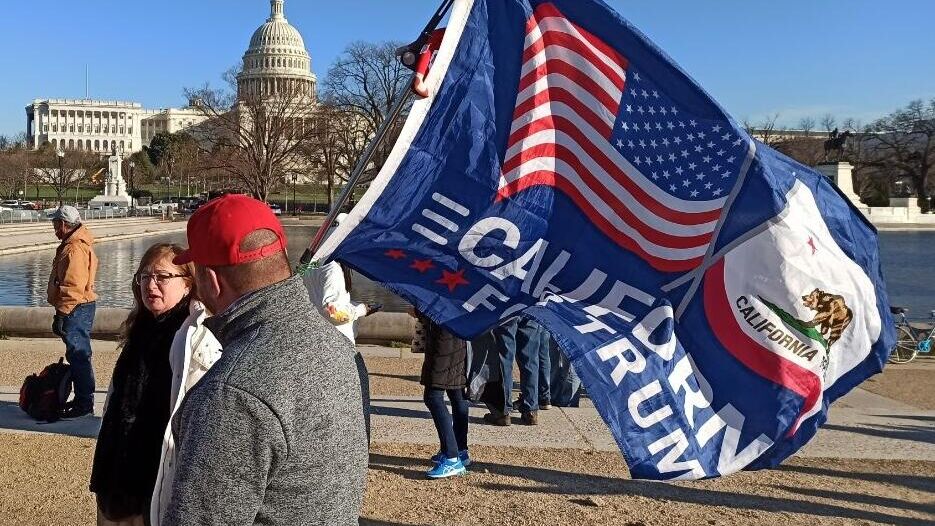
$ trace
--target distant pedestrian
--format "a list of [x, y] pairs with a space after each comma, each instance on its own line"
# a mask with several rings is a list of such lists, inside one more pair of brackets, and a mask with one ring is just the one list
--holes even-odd
[[[181, 246], [167, 244], [157, 244], [150, 247], [143, 256], [131, 285], [135, 304], [122, 328], [121, 351], [115, 366], [96, 445], [90, 488], [95, 493], [98, 507], [98, 525], [107, 526], [142, 524], [149, 520], [151, 503], [161, 457], [162, 444], [172, 407], [171, 394], [174, 380], [170, 354], [177, 332], [200, 305], [194, 300], [193, 265], [174, 265], [172, 260], [184, 251]], [[217, 358], [219, 344], [208, 334], [199, 350], [205, 356], [204, 361]]]
[[242, 195], [227, 195], [203, 205], [188, 221], [188, 250], [174, 261], [178, 264], [195, 262], [195, 278], [201, 299], [215, 315], [204, 322], [223, 344], [223, 356], [186, 395], [172, 422], [177, 468], [163, 525], [197, 524], [202, 525], [357, 525], [369, 463], [360, 383], [352, 343], [314, 311], [302, 279], [291, 272], [283, 228], [266, 204]]
[[94, 286], [98, 265], [98, 260], [93, 249], [94, 239], [87, 227], [83, 225], [77, 208], [65, 205], [52, 212], [51, 217], [55, 235], [61, 242], [56, 251], [47, 287], [48, 302], [56, 309], [51, 330], [64, 341], [66, 348], [65, 356], [70, 365], [75, 394], [74, 399], [66, 404], [63, 414], [63, 418], [74, 418], [93, 414], [95, 381], [91, 358], [90, 334], [95, 314], [97, 297]]
[[517, 321], [516, 338], [516, 360], [520, 374], [520, 396], [514, 407], [521, 413], [521, 422], [528, 425], [538, 425], [538, 410], [543, 406], [547, 409], [551, 408], [549, 385], [550, 366], [549, 343], [550, 334], [539, 323], [527, 318], [522, 318]]
[[[331, 261], [312, 270], [308, 274], [307, 281], [312, 301], [320, 314], [336, 326], [338, 330], [352, 342], [356, 342], [359, 319], [378, 311], [382, 306], [378, 304], [368, 304], [356, 302], [351, 299], [352, 281], [351, 270], [337, 261]], [[345, 212], [337, 215], [334, 221], [334, 226], [328, 235], [348, 216]]]
[[[429, 478], [444, 478], [464, 474], [471, 461], [468, 450], [468, 419], [469, 405], [465, 395], [467, 368], [467, 343], [448, 332], [421, 313], [413, 312], [420, 322], [425, 331], [424, 361], [421, 372], [420, 382], [424, 387], [424, 401], [432, 416], [440, 442], [440, 451], [430, 459], [434, 466], [426, 473]], [[450, 414], [443, 398], [447, 395], [452, 407]]]

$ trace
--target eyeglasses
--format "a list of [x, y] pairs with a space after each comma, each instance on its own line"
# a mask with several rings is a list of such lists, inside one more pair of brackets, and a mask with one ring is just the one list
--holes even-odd
[[142, 273], [134, 275], [134, 282], [138, 285], [147, 285], [151, 280], [155, 280], [156, 286], [162, 286], [168, 283], [172, 278], [187, 277], [189, 276], [183, 274], [155, 273], [157, 274]]

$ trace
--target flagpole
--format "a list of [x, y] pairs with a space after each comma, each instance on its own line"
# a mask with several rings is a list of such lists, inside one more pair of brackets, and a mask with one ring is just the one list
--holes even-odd
[[[377, 148], [386, 140], [389, 131], [398, 119], [406, 105], [413, 95], [412, 85], [416, 78], [416, 72], [407, 80], [406, 87], [399, 95], [390, 113], [380, 126], [369, 144], [359, 159], [347, 183], [330, 210], [318, 231], [301, 257], [297, 270], [302, 272], [308, 269], [314, 255], [341, 208], [350, 196], [376, 152]], [[436, 12], [415, 41], [396, 50], [396, 54], [404, 66], [410, 69], [414, 69], [420, 52], [430, 38], [432, 33], [453, 4], [455, 0], [443, 0]]]

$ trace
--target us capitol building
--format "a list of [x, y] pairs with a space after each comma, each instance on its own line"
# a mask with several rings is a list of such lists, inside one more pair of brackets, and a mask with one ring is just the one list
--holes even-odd
[[[53, 148], [107, 153], [115, 149], [126, 154], [136, 152], [148, 145], [157, 133], [176, 133], [197, 125], [207, 119], [199, 110], [192, 108], [146, 109], [138, 102], [79, 99], [36, 99], [26, 107], [27, 120], [26, 135], [29, 144], [34, 150], [49, 142]], [[284, 17], [284, 0], [272, 0], [270, 17], [252, 35], [249, 47], [243, 56], [242, 70], [237, 76], [238, 94], [258, 94], [264, 97], [286, 89], [299, 89], [308, 93], [311, 100], [315, 100], [317, 78], [311, 71], [311, 60], [301, 35]]]

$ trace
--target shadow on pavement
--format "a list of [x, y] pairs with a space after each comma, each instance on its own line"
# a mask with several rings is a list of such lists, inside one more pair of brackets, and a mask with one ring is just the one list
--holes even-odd
[[[508, 465], [475, 462], [469, 470], [477, 472], [487, 472], [497, 475], [536, 482], [539, 487], [531, 487], [527, 484], [480, 483], [476, 486], [489, 491], [513, 491], [521, 493], [535, 492], [555, 494], [636, 496], [664, 501], [673, 501], [700, 505], [721, 506], [738, 509], [784, 513], [792, 513], [903, 525], [919, 524], [919, 519], [894, 516], [884, 512], [852, 508], [842, 505], [769, 496], [752, 495], [699, 487], [698, 483], [677, 484], [648, 481], [638, 481], [621, 478], [579, 473], [570, 473], [546, 468]], [[417, 459], [377, 454], [371, 454], [371, 468], [398, 475], [409, 480], [424, 479], [425, 462]], [[861, 495], [841, 494], [842, 502], [860, 502], [871, 497]], [[898, 501], [897, 507], [909, 509], [921, 506], [891, 499], [890, 505]], [[829, 470], [828, 475], [835, 476], [836, 472]], [[934, 483], [928, 479], [928, 487]], [[797, 465], [790, 468], [796, 472]]]
[[100, 427], [101, 418], [97, 416], [87, 416], [71, 420], [60, 420], [54, 423], [38, 422], [22, 411], [17, 402], [0, 401], [0, 431], [24, 431], [55, 434], [87, 438], [96, 438]]
[[926, 443], [935, 443], [935, 428], [923, 425], [885, 425], [867, 424], [863, 426], [850, 426], [835, 424], [826, 424], [821, 427], [831, 430], [847, 432], [888, 439], [895, 439]]
[[794, 465], [782, 465], [777, 470], [793, 472], [809, 475], [826, 476], [844, 479], [853, 479], [904, 487], [909, 489], [931, 493], [935, 494], [935, 475], [930, 477], [901, 474], [888, 474], [846, 471], [808, 466]]

